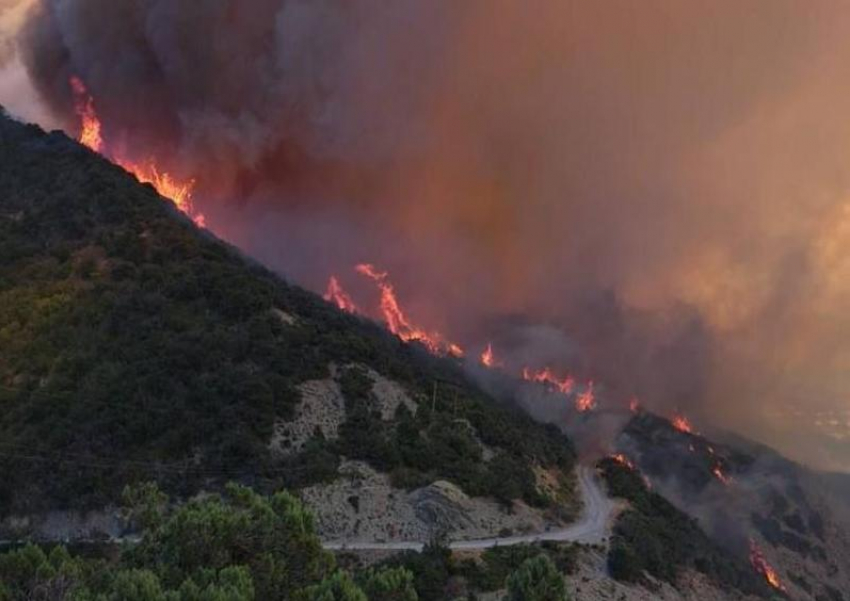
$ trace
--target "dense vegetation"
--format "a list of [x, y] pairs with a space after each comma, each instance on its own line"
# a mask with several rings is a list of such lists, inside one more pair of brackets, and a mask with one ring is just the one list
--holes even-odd
[[46, 549], [31, 544], [0, 555], [0, 601], [47, 599], [82, 601], [239, 601], [292, 599], [299, 601], [418, 601], [474, 598], [479, 592], [507, 588], [509, 599], [521, 601], [566, 601], [564, 573], [574, 570], [575, 548], [550, 544], [487, 550], [480, 561], [457, 562], [446, 548], [434, 543], [421, 554], [411, 553], [370, 568], [342, 569], [333, 555], [323, 549], [314, 529], [312, 516], [291, 493], [280, 492], [266, 498], [241, 485], [228, 484], [224, 495], [207, 495], [176, 506], [151, 482], [124, 491], [129, 517], [137, 521], [142, 533], [139, 543], [126, 545], [117, 553], [96, 553], [93, 558], [70, 554], [62, 545]]
[[[418, 344], [404, 344], [376, 324], [337, 311], [316, 296], [287, 283], [193, 225], [146, 185], [58, 133], [46, 134], [36, 127], [18, 124], [0, 115], [0, 448], [0, 514], [60, 507], [96, 507], [116, 500], [124, 484], [153, 479], [172, 494], [187, 495], [235, 479], [265, 492], [335, 477], [340, 455], [363, 458], [392, 473], [396, 483], [414, 487], [437, 476], [453, 480], [469, 492], [545, 504], [534, 486], [533, 465], [571, 469], [574, 457], [569, 441], [554, 428], [538, 425], [519, 411], [499, 405], [468, 382], [456, 360], [432, 358]], [[300, 399], [297, 386], [307, 380], [328, 377], [330, 365], [362, 364], [405, 385], [413, 398], [429, 398], [415, 416], [403, 414], [388, 424], [376, 419], [367, 391], [353, 379], [345, 385], [350, 414], [339, 441], [314, 440], [299, 456], [280, 458], [269, 451], [274, 422], [291, 418]], [[477, 439], [499, 451], [498, 473], [481, 460]], [[280, 310], [297, 318], [293, 324], [281, 318]]]
[[[528, 585], [533, 590], [541, 580], [541, 587], [547, 591], [555, 574], [562, 584], [565, 576], [575, 573], [577, 566], [578, 545], [547, 542], [531, 545], [519, 545], [489, 548], [482, 553], [480, 557], [459, 559], [437, 540], [420, 553], [408, 552], [387, 560], [381, 567], [401, 569], [412, 574], [418, 597], [423, 601], [444, 601], [448, 599], [474, 598], [476, 594], [491, 593], [508, 588], [511, 577], [519, 572], [517, 584]], [[535, 568], [523, 568], [527, 563], [544, 558], [548, 567], [539, 579]], [[527, 599], [537, 599], [530, 595]]]
[[33, 544], [0, 556], [0, 601], [14, 601], [38, 598], [49, 599], [145, 601], [249, 601], [255, 599], [298, 599], [306, 601], [381, 600], [417, 601], [411, 574], [401, 569], [371, 570], [360, 575], [358, 584], [350, 575], [337, 569], [332, 555], [322, 549], [310, 515], [293, 496], [283, 491], [265, 499], [244, 487], [229, 485], [225, 497], [216, 495], [198, 499], [172, 510], [156, 486], [142, 486], [129, 495], [135, 516], [144, 528], [140, 544], [126, 547], [115, 560], [75, 558], [60, 546], [46, 552]]
[[634, 469], [611, 458], [607, 458], [599, 462], [611, 496], [627, 499], [631, 507], [619, 515], [615, 524], [608, 557], [609, 570], [615, 579], [630, 582], [641, 582], [647, 574], [673, 585], [684, 569], [693, 569], [706, 575], [720, 586], [768, 597], [771, 592], [759, 576], [740, 558], [734, 557], [710, 540], [694, 519], [680, 511], [662, 496], [648, 489], [639, 473]]

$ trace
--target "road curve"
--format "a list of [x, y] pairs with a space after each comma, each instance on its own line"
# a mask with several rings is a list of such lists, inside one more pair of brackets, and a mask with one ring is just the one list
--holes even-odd
[[[448, 544], [449, 548], [459, 550], [472, 550], [545, 541], [567, 541], [587, 543], [599, 543], [606, 537], [609, 518], [613, 509], [613, 504], [599, 486], [593, 468], [580, 465], [577, 469], [577, 477], [584, 507], [579, 520], [564, 528], [531, 534], [502, 537], [452, 541]], [[366, 541], [327, 541], [322, 544], [327, 550], [410, 550], [419, 552], [424, 548], [425, 542], [411, 541], [378, 542]]]

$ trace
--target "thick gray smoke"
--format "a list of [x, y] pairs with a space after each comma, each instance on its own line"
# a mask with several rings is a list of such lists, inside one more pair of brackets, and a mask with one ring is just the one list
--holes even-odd
[[[390, 270], [406, 308], [419, 321], [475, 348], [491, 340], [507, 361], [533, 357], [603, 383], [608, 402], [623, 403], [634, 393], [649, 407], [682, 410], [758, 437], [818, 466], [850, 467], [848, 392], [850, 269], [850, 122], [846, 100], [850, 86], [850, 10], [844, 2], [783, 0], [692, 2], [669, 0], [599, 2], [488, 0], [352, 0], [38, 0], [15, 39], [31, 81], [53, 113], [70, 131], [77, 127], [67, 79], [80, 76], [93, 93], [108, 145], [140, 159], [153, 155], [180, 175], [198, 179], [198, 202], [212, 229], [298, 281], [319, 290], [333, 271], [362, 303], [374, 302], [373, 290], [349, 271], [354, 262], [370, 261]], [[798, 419], [821, 412], [820, 425]]]

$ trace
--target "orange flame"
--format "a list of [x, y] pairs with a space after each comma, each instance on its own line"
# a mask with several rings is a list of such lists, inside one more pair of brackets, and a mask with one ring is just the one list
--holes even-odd
[[493, 349], [492, 344], [488, 343], [487, 348], [481, 353], [480, 360], [483, 365], [489, 368], [495, 367], [496, 363]]
[[[160, 171], [152, 160], [145, 164], [139, 164], [113, 157], [107, 157], [134, 175], [140, 182], [152, 184], [160, 195], [172, 201], [178, 209], [187, 215], [200, 227], [205, 227], [205, 216], [194, 211], [192, 200], [192, 192], [194, 181], [183, 183], [179, 182], [170, 174]], [[105, 155], [105, 145], [101, 133], [101, 124], [96, 111], [93, 98], [80, 78], [72, 75], [69, 82], [74, 98], [75, 111], [81, 122], [81, 130], [78, 141], [95, 152]]]
[[100, 153], [103, 145], [101, 133], [101, 124], [97, 116], [94, 106], [94, 102], [85, 85], [79, 77], [72, 76], [69, 81], [74, 97], [75, 112], [80, 119], [81, 125], [81, 131], [79, 137], [79, 142], [95, 152]]
[[775, 589], [782, 591], [787, 591], [779, 577], [777, 572], [768, 564], [761, 551], [753, 539], [750, 539], [750, 560], [753, 567], [756, 571], [763, 576], [769, 585]]
[[596, 402], [594, 392], [594, 386], [592, 381], [590, 381], [584, 391], [583, 391], [576, 397], [575, 402], [576, 409], [580, 412], [585, 412], [593, 410], [596, 406]]
[[350, 296], [341, 286], [338, 280], [335, 276], [331, 276], [329, 280], [327, 290], [323, 298], [327, 301], [333, 303], [341, 310], [354, 314], [359, 312], [353, 300]]
[[360, 264], [355, 267], [357, 272], [373, 280], [377, 285], [381, 293], [380, 308], [385, 322], [389, 330], [405, 342], [418, 341], [434, 354], [449, 354], [455, 356], [463, 356], [463, 350], [459, 345], [446, 341], [440, 333], [429, 333], [423, 329], [411, 323], [401, 308], [396, 296], [394, 288], [388, 280], [388, 273], [378, 271], [372, 264]]
[[535, 372], [526, 367], [522, 371], [522, 378], [527, 381], [541, 383], [547, 386], [552, 387], [564, 394], [570, 394], [575, 386], [575, 380], [569, 375], [563, 378], [557, 378], [549, 367], [543, 369]]
[[730, 485], [732, 481], [732, 478], [726, 475], [722, 470], [722, 466], [718, 464], [712, 469], [712, 473], [714, 474], [716, 478], [726, 486]]
[[672, 425], [678, 430], [682, 432], [689, 433], [693, 433], [693, 429], [691, 424], [689, 420], [684, 416], [677, 414], [671, 419]]
[[636, 469], [634, 465], [623, 453], [618, 453], [610, 456], [611, 459], [624, 466], [632, 470]]
[[632, 397], [630, 400], [629, 407], [631, 412], [635, 414], [639, 413], [641, 408], [639, 401], [637, 397]]

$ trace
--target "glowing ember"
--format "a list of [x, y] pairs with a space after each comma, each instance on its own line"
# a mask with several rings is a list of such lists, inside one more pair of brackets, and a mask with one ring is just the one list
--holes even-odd
[[693, 429], [691, 424], [687, 418], [681, 415], [677, 414], [671, 420], [672, 425], [678, 430], [682, 432], [689, 433], [693, 433]]
[[618, 453], [610, 456], [613, 460], [622, 465], [632, 470], [636, 469], [634, 465], [623, 453]]
[[594, 394], [594, 386], [592, 381], [590, 381], [584, 391], [581, 392], [576, 398], [575, 403], [576, 409], [580, 412], [585, 412], [593, 410], [596, 406], [596, 402]]
[[629, 406], [631, 412], [636, 414], [640, 412], [641, 408], [639, 401], [636, 397], [632, 397], [630, 401]]
[[435, 354], [445, 353], [455, 356], [463, 356], [463, 349], [454, 343], [448, 342], [438, 333], [429, 333], [410, 322], [402, 310], [396, 296], [394, 288], [388, 280], [388, 273], [378, 271], [372, 264], [360, 264], [355, 267], [357, 272], [373, 280], [377, 285], [381, 293], [380, 306], [381, 312], [389, 330], [404, 341], [417, 341], [424, 345], [429, 351]]
[[718, 480], [724, 484], [724, 485], [728, 486], [732, 483], [732, 478], [728, 476], [723, 472], [722, 467], [718, 463], [712, 470], [712, 472]]
[[353, 300], [350, 296], [341, 286], [338, 280], [335, 276], [331, 276], [329, 280], [327, 290], [323, 297], [325, 300], [334, 304], [341, 310], [347, 312], [357, 314], [358, 310]]
[[480, 360], [483, 365], [489, 368], [496, 367], [495, 358], [492, 346], [489, 342], [487, 346], [480, 356]]
[[94, 102], [82, 80], [75, 76], [70, 79], [70, 84], [74, 97], [75, 111], [80, 119], [81, 123], [81, 130], [79, 138], [79, 142], [96, 152], [100, 153], [103, 145], [101, 133], [101, 124], [97, 116], [94, 106]]
[[575, 380], [569, 375], [562, 378], [555, 376], [551, 369], [547, 367], [541, 370], [534, 372], [527, 367], [523, 369], [522, 378], [527, 381], [540, 383], [553, 388], [564, 394], [570, 394], [575, 386]]
[[768, 564], [761, 551], [753, 539], [750, 539], [750, 560], [753, 567], [756, 571], [763, 576], [769, 585], [775, 589], [782, 591], [786, 591], [776, 571]]
[[68, 81], [74, 96], [75, 111], [81, 122], [81, 131], [78, 141], [94, 151], [103, 154], [132, 174], [141, 182], [152, 184], [160, 195], [172, 201], [178, 209], [187, 215], [200, 227], [205, 227], [205, 216], [194, 211], [192, 200], [193, 181], [182, 183], [166, 172], [161, 172], [152, 160], [145, 164], [137, 164], [130, 161], [107, 155], [101, 132], [101, 123], [97, 115], [93, 98], [80, 78], [74, 76]]

